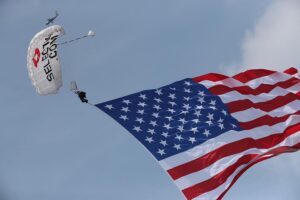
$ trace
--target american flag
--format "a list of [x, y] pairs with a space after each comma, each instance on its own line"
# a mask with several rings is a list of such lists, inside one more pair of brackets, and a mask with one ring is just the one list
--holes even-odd
[[187, 199], [208, 200], [222, 199], [225, 194], [246, 170], [257, 163], [283, 153], [297, 151], [300, 147], [300, 78], [295, 67], [282, 72], [260, 69], [249, 70], [231, 77], [212, 73], [190, 79], [185, 79], [157, 89], [144, 91], [110, 101], [95, 105], [112, 117], [130, 132], [157, 160], [161, 166], [169, 175]]

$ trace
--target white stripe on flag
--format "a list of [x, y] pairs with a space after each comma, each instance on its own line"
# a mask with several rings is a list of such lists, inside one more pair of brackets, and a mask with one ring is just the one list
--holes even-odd
[[202, 156], [224, 145], [247, 138], [259, 139], [270, 135], [276, 133], [280, 133], [284, 131], [288, 127], [300, 123], [300, 115], [295, 116], [290, 116], [286, 122], [279, 123], [275, 125], [271, 126], [263, 126], [255, 128], [251, 130], [239, 131], [241, 132], [234, 131], [230, 131], [219, 136], [215, 138], [208, 140], [200, 145], [197, 146], [189, 150], [180, 153], [162, 160], [158, 162], [166, 171], [170, 169], [183, 164], [189, 162]]
[[285, 89], [278, 87], [274, 88], [273, 90], [268, 93], [264, 93], [257, 95], [243, 95], [236, 91], [232, 91], [218, 96], [222, 99], [222, 101], [225, 103], [229, 103], [235, 101], [241, 100], [248, 99], [254, 103], [263, 102], [265, 102], [273, 99], [279, 96], [283, 96], [289, 93], [294, 93], [294, 94], [300, 91], [300, 83], [297, 84], [289, 88]]
[[218, 85], [225, 85], [229, 87], [249, 86], [250, 87], [254, 89], [258, 87], [262, 84], [268, 84], [272, 85], [277, 83], [280, 82], [288, 80], [294, 76], [284, 73], [280, 72], [276, 72], [272, 74], [271, 75], [258, 78], [245, 83], [243, 83], [233, 78], [228, 78], [221, 81], [214, 81], [206, 80], [199, 82], [200, 84], [204, 85], [208, 88]]
[[297, 132], [280, 143], [268, 149], [261, 149], [253, 148], [232, 156], [229, 156], [219, 160], [212, 165], [204, 169], [191, 174], [187, 175], [176, 180], [175, 179], [175, 183], [179, 189], [183, 190], [196, 184], [207, 180], [211, 178], [224, 170], [228, 167], [235, 163], [237, 160], [243, 156], [250, 154], [256, 154], [261, 155], [268, 152], [273, 149], [278, 147], [285, 146], [292, 146], [299, 143], [300, 141], [300, 131], [298, 132]]
[[237, 119], [238, 119], [239, 122], [246, 122], [251, 121], [258, 118], [263, 116], [268, 115], [272, 117], [281, 117], [288, 114], [292, 114], [298, 111], [300, 107], [300, 100], [295, 100], [281, 107], [275, 109], [269, 112], [265, 112], [261, 110], [253, 108], [249, 108], [249, 109], [234, 113], [232, 113], [232, 116]]

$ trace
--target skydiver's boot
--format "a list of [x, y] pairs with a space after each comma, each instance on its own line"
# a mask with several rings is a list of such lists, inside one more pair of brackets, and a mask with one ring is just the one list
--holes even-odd
[[84, 103], [88, 103], [88, 100], [86, 99], [82, 99], [80, 100]]

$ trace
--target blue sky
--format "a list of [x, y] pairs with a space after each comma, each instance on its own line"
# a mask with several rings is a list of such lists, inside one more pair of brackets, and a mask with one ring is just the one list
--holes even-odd
[[[179, 0], [151, 1], [129, 0], [46, 1], [38, 0], [0, 0], [0, 41], [1, 47], [0, 66], [0, 88], [2, 92], [0, 122], [0, 200], [97, 200], [101, 199], [162, 200], [182, 200], [182, 196], [176, 187], [154, 159], [121, 126], [98, 109], [82, 104], [68, 89], [69, 81], [76, 80], [80, 88], [86, 90], [89, 99], [95, 104], [145, 89], [156, 88], [187, 77], [193, 77], [210, 72], [232, 74], [250, 68], [265, 67], [276, 70], [299, 65], [300, 45], [299, 37], [300, 3], [295, 0], [224, 0], [220, 1], [202, 0]], [[55, 23], [64, 26], [66, 34], [59, 39], [63, 41], [85, 34], [90, 28], [96, 32], [96, 37], [60, 47], [59, 51], [63, 70], [64, 86], [58, 95], [43, 97], [36, 95], [28, 76], [26, 65], [26, 54], [29, 42], [35, 33], [44, 28], [45, 19], [52, 16], [56, 9], [60, 14]], [[242, 176], [224, 199], [247, 199], [297, 200], [300, 195], [298, 184], [300, 177], [299, 167], [300, 161], [298, 152], [274, 158], [255, 166]]]

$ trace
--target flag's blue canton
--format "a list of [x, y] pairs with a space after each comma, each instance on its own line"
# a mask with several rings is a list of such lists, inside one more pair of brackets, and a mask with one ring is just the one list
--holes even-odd
[[111, 116], [122, 125], [135, 137], [159, 160], [163, 159], [192, 148], [204, 142], [209, 139], [217, 136], [230, 130], [241, 130], [237, 121], [229, 114], [226, 106], [219, 97], [210, 93], [206, 87], [195, 82], [191, 79], [186, 79], [154, 90], [148, 90], [96, 105], [99, 108]]

